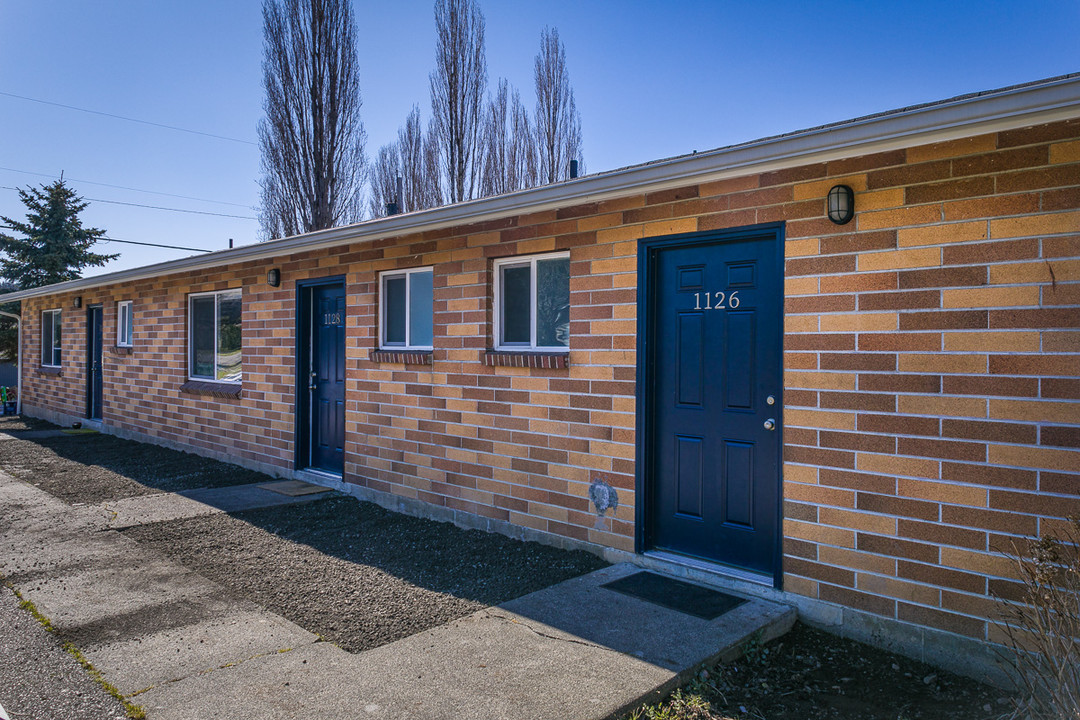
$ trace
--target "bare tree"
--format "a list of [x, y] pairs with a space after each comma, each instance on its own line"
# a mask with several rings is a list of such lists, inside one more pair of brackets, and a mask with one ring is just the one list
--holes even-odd
[[386, 206], [390, 203], [401, 203], [397, 190], [397, 180], [401, 175], [400, 150], [399, 143], [395, 141], [381, 147], [376, 156], [371, 171], [371, 185], [370, 212], [373, 217], [381, 217], [387, 214]]
[[565, 49], [559, 38], [557, 28], [545, 28], [541, 35], [541, 49], [535, 60], [536, 120], [536, 131], [538, 146], [540, 183], [550, 183], [568, 179], [571, 160], [579, 160], [579, 172], [584, 172], [583, 164], [580, 115], [577, 110], [566, 64]]
[[485, 196], [506, 193], [536, 185], [538, 176], [536, 143], [529, 117], [517, 90], [513, 89], [505, 79], [500, 79], [496, 95], [489, 100], [484, 120], [483, 141], [483, 166], [481, 194]]
[[427, 135], [422, 131], [420, 108], [415, 105], [398, 132], [398, 143], [400, 151], [403, 180], [403, 210], [409, 212], [439, 206], [443, 201], [440, 186], [440, 161], [437, 135], [430, 123]]
[[481, 120], [487, 75], [484, 41], [484, 19], [475, 0], [435, 0], [436, 37], [436, 69], [429, 75], [434, 126], [445, 165], [444, 170], [449, 201], [456, 202], [473, 198], [478, 188]]
[[265, 117], [258, 125], [263, 172], [260, 224], [266, 239], [299, 234], [359, 220], [362, 210], [365, 132], [361, 119], [360, 75], [356, 49], [356, 29], [348, 0], [263, 0]]
[[[386, 205], [392, 202], [397, 203], [400, 212], [409, 212], [437, 206], [442, 202], [439, 172], [439, 156], [436, 137], [430, 128], [426, 137], [421, 128], [420, 108], [414, 106], [403, 126], [398, 129], [398, 140], [380, 148], [371, 172], [372, 197], [370, 203], [371, 214], [376, 217], [386, 216]], [[400, 198], [398, 184], [399, 178], [401, 183]]]

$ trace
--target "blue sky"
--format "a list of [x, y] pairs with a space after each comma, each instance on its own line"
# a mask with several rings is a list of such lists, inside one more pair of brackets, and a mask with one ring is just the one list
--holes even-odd
[[[1080, 1], [1020, 2], [647, 2], [635, 0], [547, 0], [535, 3], [480, 1], [486, 19], [489, 85], [504, 76], [533, 104], [532, 65], [545, 24], [559, 28], [582, 120], [587, 168], [592, 173], [910, 105], [1080, 70]], [[76, 191], [92, 201], [83, 219], [115, 238], [210, 249], [255, 242], [258, 222], [220, 215], [256, 216], [259, 162], [255, 127], [262, 113], [260, 3], [256, 0], [187, 0], [178, 3], [141, 0], [0, 0], [0, 143], [0, 215], [22, 218], [25, 209], [10, 188], [51, 181], [62, 169]], [[355, 1], [369, 157], [391, 139], [414, 103], [429, 117], [428, 76], [434, 60], [433, 0]], [[181, 257], [192, 253], [107, 243], [100, 250], [122, 254], [101, 273]], [[248, 141], [214, 139], [28, 101], [12, 94]], [[216, 214], [193, 214], [131, 206], [148, 205]]]

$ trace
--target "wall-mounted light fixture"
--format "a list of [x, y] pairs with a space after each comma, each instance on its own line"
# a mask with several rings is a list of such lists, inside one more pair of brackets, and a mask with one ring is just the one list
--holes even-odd
[[851, 187], [844, 185], [836, 185], [829, 190], [827, 197], [827, 213], [830, 220], [836, 224], [841, 225], [848, 223], [854, 217], [854, 193]]
[[276, 268], [268, 270], [267, 277], [267, 284], [273, 287], [277, 287], [280, 286], [281, 278], [280, 273], [280, 269]]
[[73, 302], [73, 306], [78, 309], [82, 307], [82, 297], [80, 296], [75, 296]]

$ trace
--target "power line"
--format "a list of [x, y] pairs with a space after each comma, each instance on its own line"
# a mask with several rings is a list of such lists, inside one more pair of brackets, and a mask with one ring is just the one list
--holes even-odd
[[[166, 211], [220, 217], [240, 219], [256, 220], [257, 218], [250, 216], [242, 216], [238, 215], [186, 209], [174, 208], [102, 199], [83, 197], [82, 200], [127, 206]], [[20, 189], [8, 186], [0, 186], [0, 189], [6, 189], [16, 191]]]
[[31, 102], [53, 106], [122, 120], [181, 132], [250, 145], [257, 145], [252, 141], [220, 135], [149, 121], [124, 116], [105, 112], [87, 109], [65, 104], [38, 99], [6, 92], [0, 90], [0, 95]]
[[[94, 185], [143, 193], [217, 204], [234, 206], [237, 207], [250, 208], [250, 206], [244, 204], [183, 195], [143, 189], [105, 183], [68, 178], [68, 181], [76, 183]], [[23, 174], [51, 178], [57, 178], [57, 174], [51, 174], [28, 171], [5, 167], [0, 167], [0, 171], [6, 171]]]
[[122, 240], [110, 237], [103, 237], [98, 240], [105, 242], [114, 242], [119, 243], [154, 247], [198, 252], [209, 253], [214, 252], [213, 250], [161, 244], [126, 240]]
[[250, 216], [244, 216], [229, 214], [165, 207], [109, 200], [90, 198], [84, 198], [85, 200], [127, 206], [176, 212], [230, 218], [256, 220], [257, 218]]
[[[206, 249], [161, 244], [145, 242], [124, 240], [103, 236], [95, 241], [100, 242], [112, 242], [137, 245], [163, 248], [210, 253], [215, 251]], [[0, 225], [0, 229], [17, 229], [12, 226], [6, 225]]]

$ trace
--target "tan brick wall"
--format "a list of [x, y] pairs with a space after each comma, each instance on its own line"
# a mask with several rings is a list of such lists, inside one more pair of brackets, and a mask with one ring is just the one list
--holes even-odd
[[[901, 620], [986, 639], [989, 594], [1014, 592], [1011, 571], [997, 552], [1019, 536], [1053, 529], [1068, 512], [1080, 510], [1080, 124], [1071, 121], [598, 202], [229, 268], [214, 275], [175, 276], [82, 292], [84, 304], [104, 303], [107, 346], [115, 341], [115, 301], [135, 300], [135, 351], [129, 356], [106, 351], [105, 423], [286, 468], [293, 460], [295, 282], [312, 277], [345, 274], [348, 294], [346, 481], [543, 531], [625, 549], [633, 549], [637, 240], [646, 237], [783, 221], [786, 233], [784, 580], [787, 590]], [[569, 249], [571, 260], [571, 367], [549, 370], [485, 366], [481, 358], [491, 343], [491, 278], [494, 258]], [[186, 292], [244, 287], [244, 393], [238, 401], [178, 393], [186, 375]], [[432, 366], [374, 363], [367, 358], [376, 341], [376, 274], [385, 269], [434, 265], [436, 334]], [[35, 368], [41, 308], [64, 306], [64, 376], [28, 374], [24, 393], [27, 404], [79, 414], [84, 407], [84, 310], [70, 311], [70, 296], [27, 301], [27, 361]], [[856, 189], [856, 219], [838, 227], [824, 217], [824, 195], [838, 181]], [[587, 500], [588, 484], [598, 476], [619, 488], [620, 510], [598, 527]], [[264, 272], [273, 265], [282, 269], [283, 287], [268, 288]]]

